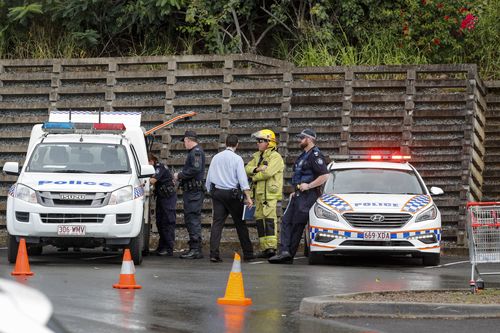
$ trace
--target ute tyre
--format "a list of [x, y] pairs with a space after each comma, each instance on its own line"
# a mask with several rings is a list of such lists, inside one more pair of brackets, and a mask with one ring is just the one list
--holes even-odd
[[139, 265], [142, 263], [143, 257], [142, 253], [144, 241], [144, 225], [143, 225], [140, 232], [136, 237], [131, 239], [129, 246], [130, 251], [132, 259], [134, 263], [134, 265]]
[[321, 265], [326, 263], [326, 260], [323, 254], [315, 252], [309, 252], [308, 259], [308, 264], [311, 265]]
[[150, 234], [151, 230], [149, 222], [148, 224], [144, 224], [144, 244], [142, 252], [143, 256], [147, 256], [150, 254], [150, 250], [149, 246], [150, 242]]
[[42, 245], [34, 244], [32, 245], [28, 245], [27, 252], [29, 256], [38, 256], [42, 255], [43, 251], [43, 247]]
[[9, 234], [8, 237], [7, 243], [8, 251], [8, 259], [9, 263], [14, 263], [16, 262], [19, 245], [19, 243], [16, 239], [16, 237]]
[[422, 257], [422, 261], [424, 266], [436, 266], [440, 264], [440, 254], [438, 253], [433, 253], [431, 254], [427, 254]]

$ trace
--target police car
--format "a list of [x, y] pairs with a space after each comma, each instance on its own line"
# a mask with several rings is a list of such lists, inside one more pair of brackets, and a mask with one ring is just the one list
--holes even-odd
[[400, 155], [372, 155], [370, 156], [350, 156], [350, 161], [333, 162], [328, 166], [330, 173], [322, 194], [311, 209], [308, 227], [306, 234], [306, 247], [310, 264], [323, 263], [325, 255], [338, 254], [365, 254], [410, 255], [423, 258], [423, 265], [438, 265], [440, 261], [441, 215], [431, 196], [445, 193], [438, 187], [427, 188], [417, 170], [406, 161], [411, 157]]
[[34, 125], [31, 134], [25, 164], [20, 167], [18, 162], [5, 162], [3, 169], [7, 174], [18, 176], [17, 181], [8, 191], [6, 214], [8, 235], [8, 260], [15, 263], [20, 237], [25, 238], [30, 253], [41, 254], [43, 245], [53, 245], [59, 247], [129, 247], [135, 264], [142, 263], [142, 252], [147, 250], [149, 242], [149, 193], [148, 178], [155, 173], [153, 166], [149, 165], [143, 130], [140, 126], [140, 113], [129, 113], [111, 112], [103, 113], [87, 111], [51, 111], [48, 123]]
[[16, 282], [0, 279], [0, 306], [1, 310], [0, 319], [0, 332], [5, 333], [16, 333], [20, 332], [41, 333], [62, 333], [69, 332], [53, 317], [53, 307], [48, 298], [39, 291]]

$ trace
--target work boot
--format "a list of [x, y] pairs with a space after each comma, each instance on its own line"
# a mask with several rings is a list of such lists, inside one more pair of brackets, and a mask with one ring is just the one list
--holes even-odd
[[293, 264], [293, 258], [288, 251], [283, 251], [282, 253], [274, 256], [268, 259], [268, 262], [272, 264]]
[[203, 258], [203, 256], [202, 252], [198, 249], [191, 249], [187, 254], [183, 254], [179, 257], [182, 259], [199, 259]]
[[258, 258], [269, 258], [275, 255], [276, 253], [275, 249], [269, 248], [261, 252], [260, 252], [255, 256]]

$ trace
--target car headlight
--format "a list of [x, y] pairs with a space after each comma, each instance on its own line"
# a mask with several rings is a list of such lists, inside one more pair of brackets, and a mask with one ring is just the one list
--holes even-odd
[[16, 187], [14, 197], [29, 203], [37, 203], [36, 192], [31, 188], [25, 185], [21, 184], [17, 184]]
[[326, 219], [334, 221], [339, 221], [338, 215], [326, 208], [325, 208], [319, 204], [316, 203], [314, 207], [314, 212], [317, 217], [322, 219]]
[[119, 204], [128, 201], [133, 200], [133, 193], [132, 186], [126, 186], [112, 192], [110, 198], [109, 203], [107, 204], [112, 205]]
[[432, 206], [418, 215], [415, 221], [416, 222], [420, 222], [429, 220], [433, 220], [437, 217], [438, 211], [437, 207], [434, 205], [432, 205]]

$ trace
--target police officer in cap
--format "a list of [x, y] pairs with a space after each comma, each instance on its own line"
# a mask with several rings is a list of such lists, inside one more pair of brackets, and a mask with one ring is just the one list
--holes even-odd
[[198, 138], [196, 132], [187, 130], [181, 140], [185, 143], [183, 144], [188, 151], [185, 163], [181, 172], [174, 174], [175, 181], [179, 181], [179, 185], [183, 191], [184, 219], [189, 235], [189, 250], [181, 255], [180, 258], [185, 259], [199, 259], [204, 258], [201, 249], [202, 244], [201, 225], [201, 213], [204, 196], [204, 186], [203, 179], [205, 168], [205, 153], [198, 143]]
[[155, 188], [154, 193], [156, 197], [156, 223], [159, 235], [159, 241], [158, 246], [154, 253], [160, 256], [172, 256], [174, 248], [175, 240], [176, 206], [177, 196], [173, 179], [173, 175], [168, 167], [158, 161], [157, 157], [150, 152], [148, 155], [149, 164], [153, 165], [155, 169], [155, 174], [150, 178], [150, 182]]
[[320, 195], [320, 188], [326, 181], [328, 177], [328, 172], [324, 156], [315, 144], [316, 138], [316, 133], [311, 129], [305, 129], [296, 136], [303, 151], [296, 161], [293, 167], [292, 185], [295, 191], [291, 193], [289, 203], [282, 219], [280, 243], [280, 253], [268, 259], [269, 262], [275, 264], [292, 264], [300, 242], [305, 227], [308, 221], [310, 209]]

